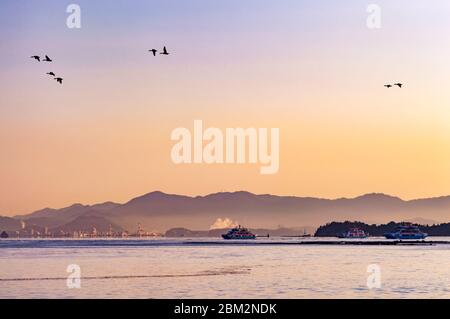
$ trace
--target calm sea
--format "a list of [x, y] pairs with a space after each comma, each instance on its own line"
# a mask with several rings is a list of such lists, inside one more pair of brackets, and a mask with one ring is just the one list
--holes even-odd
[[[141, 240], [0, 240], [0, 298], [450, 298], [450, 245], [405, 246], [291, 245], [300, 239], [260, 239], [250, 242], [224, 244], [224, 240], [194, 239], [172, 240], [165, 239]], [[80, 266], [80, 288], [68, 288], [68, 265]], [[433, 238], [437, 240], [450, 240], [450, 238]], [[69, 279], [69, 286], [75, 282]]]

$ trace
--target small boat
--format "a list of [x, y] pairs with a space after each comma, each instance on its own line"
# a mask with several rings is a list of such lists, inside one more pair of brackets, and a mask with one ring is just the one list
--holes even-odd
[[351, 229], [346, 232], [345, 232], [338, 234], [337, 235], [338, 238], [357, 239], [367, 238], [369, 235], [368, 233], [364, 232], [364, 230], [357, 228], [351, 228]]
[[298, 236], [304, 238], [312, 237], [311, 236], [311, 234], [307, 233], [306, 230], [307, 229], [305, 229], [302, 235]]
[[384, 234], [384, 236], [388, 239], [422, 239], [427, 238], [428, 234], [423, 232], [419, 229], [418, 225], [414, 225], [410, 223], [403, 223], [405, 224], [399, 226], [392, 232]]
[[240, 226], [230, 229], [226, 234], [222, 234], [222, 237], [225, 239], [255, 239], [256, 237], [256, 235], [252, 233], [246, 228], [242, 227], [239, 225]]

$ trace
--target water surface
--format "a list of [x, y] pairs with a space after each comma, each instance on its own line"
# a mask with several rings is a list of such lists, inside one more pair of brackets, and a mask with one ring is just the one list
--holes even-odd
[[[203, 239], [105, 240], [0, 240], [0, 298], [336, 298], [450, 298], [450, 245], [402, 246], [290, 245], [300, 239], [274, 238], [266, 241], [236, 242], [225, 244], [219, 240]], [[81, 289], [69, 289], [66, 284], [67, 274], [66, 269], [69, 264], [78, 264], [81, 269]], [[369, 289], [367, 285], [367, 267], [371, 264], [379, 265], [381, 272], [381, 288]], [[434, 238], [442, 241], [446, 238]]]

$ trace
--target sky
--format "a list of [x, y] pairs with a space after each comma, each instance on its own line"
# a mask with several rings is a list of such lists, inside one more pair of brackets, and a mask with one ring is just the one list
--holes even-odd
[[[446, 0], [414, 0], [382, 1], [218, 0], [98, 1], [2, 0], [0, 4], [0, 164], [0, 215], [15, 215], [46, 207], [64, 207], [76, 202], [87, 204], [109, 201], [122, 202], [154, 190], [189, 195], [201, 195], [221, 191], [247, 190], [252, 192], [329, 198], [352, 197], [371, 192], [381, 192], [407, 199], [450, 195], [450, 40], [450, 3]], [[173, 164], [170, 155], [174, 142], [169, 138], [173, 129], [183, 127], [193, 130], [194, 120], [203, 120], [204, 127], [229, 128], [280, 128], [280, 166], [277, 175], [260, 175], [258, 164]], [[69, 29], [66, 25], [67, 7], [72, 2], [81, 7], [81, 29]], [[373, 2], [381, 7], [381, 29], [369, 29], [366, 24], [368, 5]], [[171, 55], [153, 57], [146, 50], [167, 46]], [[35, 62], [29, 56], [47, 54], [53, 59], [53, 63]], [[50, 70], [63, 77], [65, 84], [59, 85], [46, 74]], [[383, 84], [405, 82], [404, 88], [385, 89]]]

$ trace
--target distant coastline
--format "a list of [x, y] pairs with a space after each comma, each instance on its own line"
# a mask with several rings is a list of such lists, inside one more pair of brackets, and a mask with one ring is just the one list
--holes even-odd
[[[265, 235], [269, 233], [275, 236], [299, 236], [306, 232], [312, 234], [318, 229], [317, 236], [343, 231], [338, 223], [346, 221], [364, 221], [364, 225], [358, 225], [373, 234], [380, 234], [387, 227], [381, 226], [392, 221], [408, 221], [424, 225], [443, 224], [427, 228], [430, 235], [436, 234], [440, 236], [450, 235], [447, 224], [450, 220], [450, 196], [409, 200], [378, 193], [367, 194], [353, 198], [328, 199], [307, 197], [281, 196], [266, 194], [259, 195], [244, 191], [214, 193], [204, 196], [188, 196], [171, 194], [155, 191], [132, 199], [122, 204], [108, 202], [91, 205], [75, 204], [59, 209], [47, 208], [23, 215], [11, 217], [0, 217], [0, 232], [6, 231], [10, 237], [143, 237], [161, 236], [167, 234], [182, 234], [196, 237], [205, 236], [218, 236], [217, 231], [207, 229], [225, 228], [230, 225], [216, 225], [217, 221], [230, 221], [244, 225], [259, 234]], [[344, 223], [343, 227], [350, 226]]]
[[[88, 231], [84, 232], [78, 231], [75, 235], [71, 233], [49, 234], [33, 232], [2, 231], [8, 234], [7, 238], [80, 238], [146, 238], [153, 238], [157, 237], [174, 238], [221, 238], [221, 235], [227, 231], [228, 228], [207, 230], [192, 230], [180, 227], [176, 227], [168, 230], [164, 233], [152, 233], [144, 232], [130, 233], [124, 230], [118, 231], [112, 231], [112, 227], [109, 231], [93, 233]], [[393, 231], [397, 227], [403, 223], [392, 221], [386, 224], [369, 224], [361, 222], [354, 222], [346, 221], [344, 222], [331, 222], [320, 226], [313, 232], [307, 232], [306, 229], [301, 230], [297, 228], [278, 228], [274, 229], [254, 228], [250, 228], [250, 231], [254, 233], [259, 237], [306, 237], [310, 236], [315, 237], [336, 237], [337, 234], [344, 232], [352, 228], [359, 228], [370, 234], [370, 237], [382, 237], [385, 233]], [[424, 225], [419, 225], [422, 231], [425, 231], [429, 236], [438, 237], [450, 237], [450, 223], [440, 223], [442, 224]]]
[[[368, 224], [361, 222], [353, 222], [347, 221], [345, 222], [332, 222], [321, 226], [313, 233], [313, 237], [335, 237], [336, 234], [344, 232], [351, 228], [358, 228], [363, 230], [368, 233], [373, 237], [381, 237], [386, 233], [395, 230], [396, 227], [402, 224], [401, 222], [396, 222], [392, 221], [386, 224]], [[221, 237], [219, 236], [227, 230], [225, 229], [218, 229], [205, 231], [199, 230], [195, 231], [183, 228], [174, 228], [169, 230], [165, 233], [165, 237], [173, 238], [188, 237]], [[303, 237], [307, 233], [297, 229], [289, 228], [267, 229], [254, 229], [250, 228], [251, 231], [259, 236], [263, 237], [267, 235], [278, 237]], [[450, 223], [441, 223], [443, 224], [425, 225], [419, 225], [421, 229], [429, 234], [429, 236], [450, 236]]]

